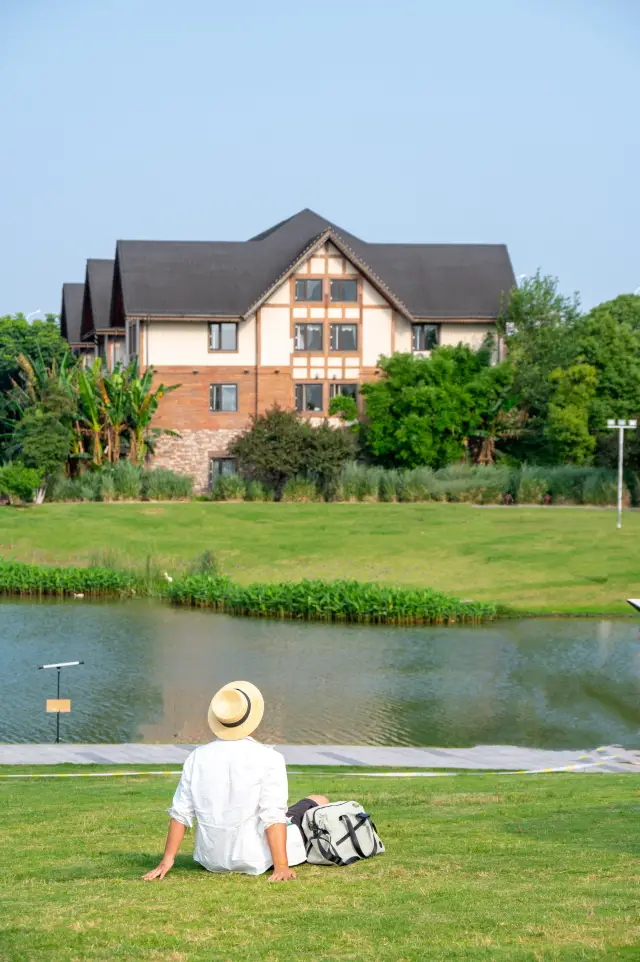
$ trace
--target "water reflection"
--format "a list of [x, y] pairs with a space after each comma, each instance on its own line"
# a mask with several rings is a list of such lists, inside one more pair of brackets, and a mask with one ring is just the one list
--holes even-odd
[[246, 677], [262, 687], [268, 707], [259, 736], [273, 742], [455, 746], [496, 743], [558, 748], [584, 748], [606, 743], [638, 745], [640, 669], [637, 626], [632, 621], [532, 620], [502, 623], [481, 628], [385, 628], [332, 626], [245, 620], [144, 604], [43, 604], [3, 602], [0, 606], [0, 641], [4, 670], [0, 684], [3, 709], [0, 737], [3, 741], [51, 741], [54, 717], [44, 714], [45, 699], [56, 693], [54, 673], [35, 670], [43, 662], [84, 659], [86, 665], [63, 673], [62, 696], [72, 698], [72, 714], [61, 717], [63, 739], [71, 741], [198, 742], [209, 738], [205, 712], [212, 693], [223, 681]]

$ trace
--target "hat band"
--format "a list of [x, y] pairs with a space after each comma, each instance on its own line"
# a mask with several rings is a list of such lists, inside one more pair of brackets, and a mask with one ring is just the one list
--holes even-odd
[[245, 714], [237, 721], [231, 723], [227, 723], [218, 718], [218, 720], [225, 728], [234, 728], [243, 724], [248, 718], [250, 714], [252, 705], [250, 697], [245, 692], [240, 689], [234, 689], [244, 695], [247, 701], [247, 708]]

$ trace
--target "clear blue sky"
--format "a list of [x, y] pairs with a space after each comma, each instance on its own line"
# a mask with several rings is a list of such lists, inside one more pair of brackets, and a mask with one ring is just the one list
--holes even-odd
[[517, 274], [542, 270], [557, 275], [565, 292], [580, 291], [585, 306], [640, 287], [640, 2], [633, 0], [308, 0], [0, 0], [0, 224], [0, 312], [58, 311], [63, 281], [82, 281], [86, 257], [112, 257], [116, 238], [242, 240], [306, 206], [367, 240], [406, 242], [506, 242]]

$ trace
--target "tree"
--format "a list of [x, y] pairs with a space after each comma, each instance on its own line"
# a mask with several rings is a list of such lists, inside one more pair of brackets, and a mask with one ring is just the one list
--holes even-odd
[[406, 354], [396, 354], [379, 362], [383, 376], [379, 381], [363, 384], [362, 391], [365, 401], [365, 417], [362, 427], [362, 439], [365, 449], [376, 462], [386, 467], [411, 468], [422, 465], [438, 468], [465, 457], [469, 438], [486, 429], [496, 404], [506, 404], [511, 384], [512, 373], [508, 364], [493, 366], [490, 345], [475, 352], [468, 347], [460, 345], [456, 347], [438, 347], [428, 359]]
[[578, 363], [565, 370], [557, 369], [551, 373], [549, 380], [553, 390], [552, 398], [548, 408], [548, 416], [545, 433], [555, 451], [557, 461], [582, 465], [591, 463], [597, 440], [589, 431], [589, 408], [596, 391], [597, 375], [595, 368], [588, 364]]
[[352, 396], [340, 394], [336, 394], [330, 401], [328, 415], [341, 417], [345, 422], [353, 422], [357, 420], [358, 416], [358, 408], [356, 400]]
[[12, 400], [11, 394], [14, 383], [20, 379], [21, 371], [18, 359], [22, 356], [29, 357], [41, 362], [46, 367], [50, 367], [54, 362], [59, 365], [69, 352], [68, 342], [60, 335], [59, 327], [55, 316], [47, 315], [46, 320], [35, 320], [29, 323], [23, 314], [0, 316], [0, 461], [6, 452], [6, 448], [12, 434], [13, 424], [19, 417]]
[[42, 480], [36, 501], [40, 504], [44, 499], [47, 483], [52, 476], [60, 472], [68, 461], [72, 433], [69, 427], [64, 424], [55, 413], [45, 411], [37, 407], [32, 407], [27, 410], [17, 426], [13, 436], [12, 450], [15, 458], [28, 468], [35, 469]]
[[519, 398], [519, 406], [527, 417], [527, 428], [522, 442], [515, 446], [520, 455], [531, 460], [545, 460], [548, 456], [545, 432], [548, 408], [554, 389], [550, 376], [553, 371], [559, 368], [565, 369], [577, 361], [574, 330], [581, 316], [577, 295], [570, 299], [559, 292], [557, 278], [544, 276], [539, 271], [510, 292], [498, 319], [498, 331], [505, 339], [509, 357], [514, 369], [513, 394]]
[[9, 463], [4, 466], [0, 466], [0, 496], [8, 496], [10, 504], [33, 501], [36, 489], [40, 486], [41, 478], [39, 472], [34, 469], [25, 467], [22, 463]]
[[[357, 447], [357, 438], [353, 431], [348, 428], [334, 428], [324, 421], [320, 426], [311, 427], [305, 440], [306, 448], [306, 469], [314, 478], [328, 500], [335, 494], [340, 474], [345, 463], [355, 458]], [[345, 398], [344, 400], [353, 400], [353, 398]]]
[[237, 459], [239, 469], [246, 475], [271, 487], [274, 491], [275, 499], [280, 501], [284, 487], [289, 479], [306, 470], [309, 424], [306, 420], [300, 419], [294, 411], [287, 411], [276, 405], [264, 414], [251, 416], [251, 428], [234, 441], [228, 452]]
[[308, 420], [298, 417], [295, 411], [284, 410], [276, 405], [264, 414], [252, 416], [250, 429], [236, 439], [230, 447], [229, 453], [237, 458], [239, 470], [248, 477], [259, 481], [273, 489], [276, 502], [280, 500], [287, 481], [298, 475], [306, 474], [315, 478], [328, 496], [332, 492], [343, 465], [355, 456], [356, 440], [352, 432], [347, 429], [335, 429], [324, 423], [317, 427], [310, 424]]
[[594, 435], [605, 430], [607, 419], [636, 417], [640, 414], [640, 317], [638, 326], [634, 326], [632, 317], [599, 305], [581, 319], [575, 327], [574, 338], [577, 357], [594, 368], [597, 375], [597, 385], [590, 407], [590, 428]]

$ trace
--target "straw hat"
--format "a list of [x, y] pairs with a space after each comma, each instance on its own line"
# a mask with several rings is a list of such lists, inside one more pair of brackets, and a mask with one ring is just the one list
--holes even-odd
[[213, 696], [208, 712], [208, 723], [214, 734], [224, 740], [238, 740], [251, 734], [260, 724], [264, 711], [264, 699], [258, 688], [249, 682], [235, 681], [224, 686]]

